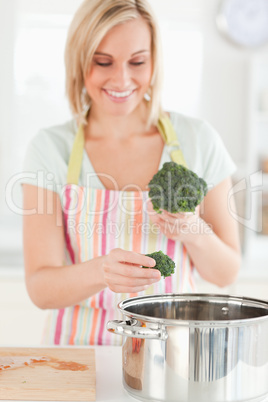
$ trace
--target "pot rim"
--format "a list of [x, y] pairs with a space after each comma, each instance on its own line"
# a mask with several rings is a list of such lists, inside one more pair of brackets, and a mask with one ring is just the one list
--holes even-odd
[[[264, 300], [260, 299], [242, 296], [210, 293], [167, 293], [165, 294], [158, 294], [138, 296], [122, 300], [118, 303], [117, 307], [123, 315], [136, 320], [164, 325], [196, 327], [212, 327], [241, 326], [259, 323], [268, 320], [268, 300]], [[213, 299], [221, 301], [226, 299], [226, 303], [231, 301], [236, 302], [242, 305], [247, 305], [251, 307], [258, 307], [267, 310], [267, 315], [256, 317], [240, 319], [224, 320], [183, 320], [167, 318], [161, 318], [144, 315], [127, 311], [126, 308], [133, 305], [138, 304], [139, 301], [150, 301], [169, 300], [179, 299], [192, 301], [193, 300]]]

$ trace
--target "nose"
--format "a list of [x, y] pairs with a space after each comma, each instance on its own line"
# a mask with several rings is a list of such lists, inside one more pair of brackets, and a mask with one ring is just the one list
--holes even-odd
[[112, 82], [116, 89], [118, 89], [127, 88], [131, 80], [130, 73], [127, 65], [125, 64], [121, 64], [116, 66], [113, 72]]

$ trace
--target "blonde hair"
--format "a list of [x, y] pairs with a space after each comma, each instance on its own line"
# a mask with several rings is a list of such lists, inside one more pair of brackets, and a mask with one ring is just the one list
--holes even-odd
[[90, 108], [91, 100], [84, 86], [84, 79], [90, 67], [94, 53], [102, 40], [109, 30], [117, 25], [142, 16], [149, 26], [151, 31], [151, 45], [153, 69], [149, 94], [150, 99], [147, 102], [149, 111], [148, 126], [156, 123], [162, 111], [161, 102], [162, 66], [161, 45], [157, 23], [150, 7], [146, 0], [84, 0], [75, 14], [70, 26], [67, 39], [65, 51], [66, 85], [66, 91], [72, 112], [80, 122], [86, 124], [85, 113]]

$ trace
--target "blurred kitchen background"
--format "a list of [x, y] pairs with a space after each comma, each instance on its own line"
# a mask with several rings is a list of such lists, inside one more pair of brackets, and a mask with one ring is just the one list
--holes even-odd
[[[258, 47], [241, 47], [228, 40], [218, 28], [216, 22], [222, 0], [151, 0], [161, 28], [164, 53], [165, 79], [163, 102], [166, 110], [173, 110], [206, 119], [217, 129], [237, 166], [233, 190], [229, 197], [236, 197], [238, 212], [230, 211], [239, 222], [243, 260], [241, 271], [237, 282], [228, 288], [220, 289], [197, 278], [197, 291], [236, 294], [268, 299], [268, 43]], [[28, 345], [39, 344], [46, 312], [34, 307], [27, 294], [24, 283], [22, 243], [22, 199], [19, 179], [27, 144], [40, 128], [61, 123], [71, 117], [64, 91], [64, 71], [63, 54], [68, 25], [81, 0], [0, 0], [0, 223], [0, 344], [19, 344]]]

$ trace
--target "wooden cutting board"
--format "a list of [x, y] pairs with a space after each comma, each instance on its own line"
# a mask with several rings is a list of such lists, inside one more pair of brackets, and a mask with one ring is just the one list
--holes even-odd
[[24, 400], [63, 401], [94, 401], [96, 396], [95, 352], [94, 349], [86, 348], [77, 348], [73, 347], [67, 348], [0, 348], [0, 400]]

